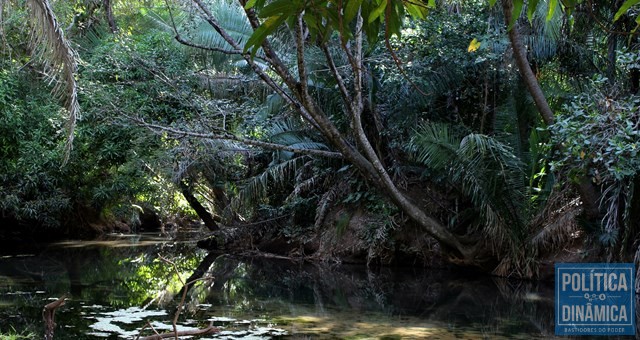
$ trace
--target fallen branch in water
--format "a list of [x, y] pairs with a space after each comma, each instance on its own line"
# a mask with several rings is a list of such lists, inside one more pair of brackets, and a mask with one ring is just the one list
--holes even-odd
[[172, 332], [160, 334], [153, 335], [140, 338], [140, 337], [136, 338], [139, 340], [159, 340], [167, 338], [185, 336], [196, 336], [213, 334], [219, 332], [218, 328], [213, 326], [212, 324], [207, 327], [202, 329], [194, 330], [189, 330], [176, 332]]
[[[211, 322], [207, 328], [193, 330], [179, 331], [177, 329], [177, 321], [182, 311], [188, 290], [187, 287], [195, 283], [196, 281], [205, 279], [207, 278], [197, 279], [186, 283], [181, 277], [176, 263], [159, 255], [160, 260], [172, 266], [175, 272], [183, 286], [181, 299], [177, 307], [172, 323], [173, 331], [165, 333], [159, 334], [157, 332], [149, 322], [148, 326], [157, 334], [143, 337], [138, 336], [135, 340], [160, 340], [166, 338], [173, 338], [177, 339], [182, 336], [195, 336], [212, 334], [220, 331], [216, 326], [215, 328]], [[145, 326], [140, 332], [146, 328]]]
[[[160, 333], [156, 331], [152, 324], [148, 321], [147, 321], [146, 325], [141, 328], [139, 332], [140, 333], [142, 333], [147, 327], [151, 329], [155, 334], [159, 336], [160, 334]], [[138, 340], [140, 339], [140, 335], [139, 334], [136, 338], [136, 340]]]
[[65, 304], [66, 296], [64, 295], [55, 301], [48, 304], [44, 306], [42, 314], [45, 325], [45, 333], [44, 340], [52, 340], [53, 338], [55, 325], [55, 310], [60, 307], [61, 307]]
[[296, 256], [287, 256], [275, 254], [274, 253], [264, 252], [257, 250], [249, 250], [251, 251], [246, 251], [239, 254], [237, 255], [239, 256], [250, 257], [258, 257], [270, 259], [276, 259], [293, 261], [295, 262], [304, 261], [305, 259], [304, 257]]

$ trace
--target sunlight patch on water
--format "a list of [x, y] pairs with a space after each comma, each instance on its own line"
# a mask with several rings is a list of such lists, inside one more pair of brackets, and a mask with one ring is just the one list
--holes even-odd
[[144, 310], [137, 307], [133, 307], [125, 309], [110, 312], [106, 312], [87, 317], [89, 319], [95, 319], [98, 321], [89, 327], [95, 330], [94, 335], [106, 333], [109, 334], [115, 333], [125, 337], [129, 337], [138, 335], [139, 331], [138, 329], [130, 330], [126, 330], [119, 326], [118, 324], [130, 325], [134, 323], [143, 321], [145, 318], [150, 317], [165, 316], [168, 314], [164, 311], [154, 310]]
[[101, 247], [115, 248], [136, 247], [151, 246], [155, 245], [168, 243], [170, 241], [160, 240], [141, 240], [137, 241], [127, 240], [110, 240], [88, 241], [64, 241], [53, 244], [58, 247], [65, 248], [76, 248]]
[[147, 317], [154, 316], [163, 316], [168, 314], [164, 311], [155, 310], [144, 310], [137, 307], [131, 307], [123, 310], [119, 310], [112, 312], [102, 313], [105, 315], [112, 318], [110, 319], [114, 322], [119, 322], [129, 324], [140, 321]]
[[0, 259], [5, 259], [18, 258], [31, 257], [35, 257], [35, 254], [17, 254], [15, 255], [8, 255], [0, 256]]
[[441, 324], [429, 322], [418, 318], [408, 318], [398, 319], [390, 322], [387, 318], [384, 322], [381, 316], [357, 314], [349, 315], [340, 313], [325, 317], [305, 315], [294, 317], [281, 317], [273, 319], [276, 325], [286, 329], [292, 334], [303, 336], [307, 335], [314, 338], [327, 339], [378, 339], [383, 338], [394, 339], [398, 338], [405, 339], [447, 339], [454, 338], [460, 335], [466, 339], [483, 339], [483, 334], [461, 330], [455, 332]]
[[[95, 311], [84, 318], [97, 321], [89, 326], [92, 331], [87, 334], [99, 337], [110, 337], [115, 334], [122, 338], [131, 338], [139, 335], [147, 321], [158, 332], [165, 333], [174, 331], [173, 326], [167, 319], [167, 312], [160, 310], [145, 310], [135, 307], [108, 312], [102, 312], [103, 305], [82, 306]], [[273, 327], [263, 319], [246, 320], [220, 316], [222, 317], [212, 317], [206, 320], [217, 324], [222, 331], [214, 335], [214, 339], [270, 339], [288, 334], [287, 330]], [[178, 331], [191, 331], [199, 329], [196, 325], [198, 321], [191, 319], [175, 326]], [[145, 333], [151, 332], [147, 326]]]

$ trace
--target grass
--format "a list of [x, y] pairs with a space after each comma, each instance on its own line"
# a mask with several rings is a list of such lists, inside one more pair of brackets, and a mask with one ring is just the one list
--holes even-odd
[[12, 328], [10, 332], [6, 333], [0, 333], [0, 340], [16, 340], [35, 339], [36, 337], [37, 336], [33, 333], [27, 332], [23, 332], [19, 333], [12, 327], [10, 328]]

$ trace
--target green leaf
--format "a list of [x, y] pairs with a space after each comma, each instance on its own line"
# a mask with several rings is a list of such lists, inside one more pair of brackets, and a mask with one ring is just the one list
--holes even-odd
[[367, 37], [368, 41], [372, 48], [375, 45], [379, 38], [378, 34], [379, 36], [380, 25], [376, 24], [374, 25], [368, 24], [370, 25], [364, 25], [363, 28]]
[[267, 0], [249, 0], [247, 4], [246, 4], [244, 8], [247, 9], [252, 9], [250, 8], [258, 9], [264, 7], [265, 1]]
[[312, 12], [305, 12], [304, 16], [303, 14], [303, 19], [309, 29], [311, 34], [313, 35], [314, 31], [318, 31], [320, 28], [319, 21]]
[[530, 0], [528, 4], [527, 11], [527, 17], [530, 23], [532, 22], [533, 16], [537, 7], [539, 0]]
[[512, 29], [516, 23], [522, 11], [523, 4], [524, 0], [514, 0], [513, 3], [513, 10], [512, 15], [511, 22], [508, 28], [508, 31]]
[[627, 12], [627, 10], [636, 5], [640, 2], [640, 0], [628, 0], [624, 2], [620, 8], [616, 13], [613, 20], [614, 22], [618, 20], [621, 16]]
[[355, 17], [362, 3], [362, 0], [348, 0], [347, 3], [343, 13], [344, 13], [343, 19], [344, 23], [345, 26], [349, 24]]
[[370, 24], [382, 16], [383, 13], [386, 8], [387, 4], [387, 0], [382, 0], [380, 3], [370, 14], [367, 21]]
[[411, 3], [405, 3], [406, 10], [412, 18], [417, 18], [422, 20], [426, 19], [427, 9], [424, 5], [419, 5]]
[[245, 9], [249, 9], [255, 6], [255, 5], [257, 1], [258, 0], [249, 0], [244, 7]]
[[562, 3], [563, 6], [567, 16], [571, 16], [571, 15], [577, 4], [579, 0], [563, 0]]
[[550, 21], [552, 19], [555, 12], [555, 10], [558, 5], [558, 1], [556, 0], [550, 0], [549, 3], [549, 7], [548, 12], [546, 17], [546, 21]]
[[633, 33], [637, 32], [640, 27], [640, 16], [636, 17], [635, 21], [637, 25], [636, 26], [631, 32]]
[[489, 0], [489, 3], [490, 7], [493, 7], [497, 1], [498, 0]]
[[400, 2], [393, 2], [393, 10], [391, 11], [389, 16], [385, 18], [387, 27], [391, 35], [395, 35], [399, 37], [401, 34], [402, 20], [404, 17], [404, 8]]
[[288, 16], [294, 13], [297, 9], [299, 2], [295, 1], [285, 0], [278, 0], [271, 3], [259, 11], [258, 16], [261, 18], [266, 18], [275, 16], [280, 14]]
[[253, 48], [251, 53], [253, 57], [262, 44], [264, 40], [278, 28], [287, 18], [287, 16], [282, 15], [278, 16], [273, 16], [268, 18], [262, 25], [257, 28], [249, 38], [246, 43], [244, 48], [244, 52], [246, 52], [253, 47]]

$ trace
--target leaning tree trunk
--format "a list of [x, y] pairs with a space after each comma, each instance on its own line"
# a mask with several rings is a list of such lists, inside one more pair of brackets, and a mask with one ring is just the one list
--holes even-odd
[[213, 217], [209, 212], [197, 199], [192, 192], [190, 187], [182, 179], [179, 183], [179, 187], [183, 195], [189, 204], [194, 210], [204, 223], [207, 228], [212, 231], [219, 230], [219, 226], [215, 221]]
[[[512, 27], [507, 31], [512, 48], [515, 60], [522, 78], [527, 87], [542, 118], [546, 125], [550, 125], [554, 123], [554, 115], [538, 82], [536, 77], [531, 68], [527, 58], [526, 49], [523, 43], [515, 22], [512, 22], [513, 4], [513, 0], [502, 0], [503, 13], [505, 18], [506, 27]], [[590, 220], [597, 220], [600, 216], [600, 211], [598, 205], [599, 195], [595, 187], [588, 178], [584, 177], [579, 179], [577, 186], [583, 205], [585, 216]]]
[[[363, 85], [364, 66], [362, 56], [362, 16], [358, 13], [353, 45], [341, 44], [344, 54], [348, 60], [349, 71], [353, 72], [354, 82], [347, 82], [342, 77], [343, 71], [339, 70], [326, 43], [320, 45], [331, 73], [336, 82], [344, 104], [345, 115], [351, 118], [351, 128], [350, 135], [338, 129], [327, 113], [323, 111], [323, 105], [315, 99], [308, 87], [308, 72], [305, 62], [306, 29], [303, 22], [303, 13], [299, 13], [294, 21], [297, 76], [293, 75], [290, 68], [280, 58], [270, 44], [268, 39], [264, 39], [261, 45], [265, 60], [269, 63], [270, 68], [280, 79], [276, 80], [254, 61], [249, 53], [244, 53], [240, 44], [220, 24], [213, 13], [202, 0], [191, 0], [199, 10], [202, 17], [233, 49], [225, 52], [231, 54], [238, 53], [260, 78], [279, 95], [312, 126], [322, 134], [340, 153], [344, 158], [358, 169], [363, 177], [388, 194], [390, 199], [411, 218], [424, 228], [425, 232], [434, 238], [445, 248], [449, 249], [459, 263], [469, 265], [477, 264], [476, 251], [482, 248], [475, 241], [472, 245], [463, 244], [459, 238], [438, 221], [430, 217], [416, 204], [400, 191], [393, 182], [364, 132], [361, 116], [364, 108]], [[239, 0], [253, 29], [257, 30], [261, 24], [255, 11], [247, 6], [247, 0]]]

